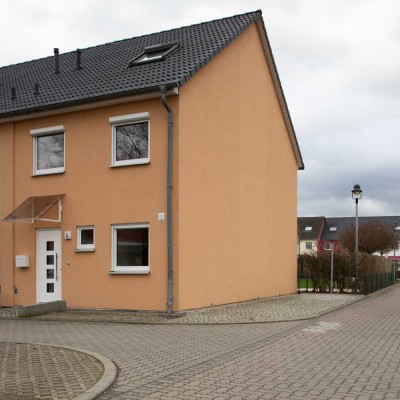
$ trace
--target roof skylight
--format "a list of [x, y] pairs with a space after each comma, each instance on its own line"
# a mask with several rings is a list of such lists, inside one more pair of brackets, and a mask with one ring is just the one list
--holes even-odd
[[312, 231], [312, 226], [306, 226], [304, 230], [307, 231]]
[[129, 67], [137, 65], [141, 65], [147, 63], [163, 60], [165, 59], [181, 47], [179, 42], [169, 42], [161, 44], [150, 46], [144, 48], [144, 52], [137, 56], [137, 57], [130, 61]]
[[336, 232], [337, 231], [337, 227], [336, 226], [332, 226], [332, 228], [331, 226], [329, 230], [332, 232]]

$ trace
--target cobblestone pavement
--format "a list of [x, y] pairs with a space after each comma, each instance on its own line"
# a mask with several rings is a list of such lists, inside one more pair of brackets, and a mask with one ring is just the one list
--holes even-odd
[[142, 325], [26, 320], [0, 320], [0, 341], [37, 341], [72, 346], [99, 353], [115, 362], [119, 368], [119, 377], [112, 387], [98, 399], [102, 400], [155, 399], [212, 399], [216, 400], [263, 399], [390, 399], [400, 399], [400, 287], [393, 287], [323, 316], [306, 321], [296, 321], [262, 324], [216, 325]]
[[304, 293], [300, 295], [294, 294], [295, 295], [282, 296], [213, 307], [196, 310], [188, 312], [184, 317], [170, 321], [170, 323], [238, 323], [278, 321], [303, 319], [312, 317], [326, 311], [365, 297], [361, 295], [335, 294]]
[[151, 312], [146, 312], [72, 310], [62, 313], [53, 313], [32, 318], [42, 320], [101, 321], [135, 323], [197, 324], [212, 324], [261, 322], [303, 319], [318, 315], [323, 312], [362, 298], [362, 295], [304, 293], [300, 295], [289, 295], [243, 302], [194, 310], [181, 315], [177, 318], [169, 319], [163, 314]]
[[53, 400], [60, 399], [71, 399], [84, 392], [95, 384], [100, 378], [103, 373], [103, 364], [95, 358], [80, 352], [52, 346], [22, 343], [0, 343], [0, 399], [49, 399]]

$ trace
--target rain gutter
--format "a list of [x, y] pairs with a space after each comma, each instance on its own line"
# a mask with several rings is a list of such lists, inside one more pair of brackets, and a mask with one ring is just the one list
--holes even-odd
[[168, 144], [167, 167], [167, 258], [168, 262], [167, 267], [167, 314], [173, 314], [172, 306], [173, 278], [172, 251], [172, 150], [173, 118], [172, 111], [166, 97], [167, 93], [167, 86], [160, 86], [161, 98], [163, 104], [168, 114]]

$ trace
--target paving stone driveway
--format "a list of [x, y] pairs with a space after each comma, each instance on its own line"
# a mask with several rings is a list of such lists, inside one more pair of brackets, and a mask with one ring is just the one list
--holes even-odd
[[135, 325], [100, 323], [0, 320], [0, 341], [35, 341], [76, 347], [99, 353], [114, 361], [120, 369], [117, 382], [98, 399], [229, 399], [233, 400], [246, 399], [383, 399], [400, 399], [400, 287], [395, 287], [313, 320], [247, 325], [192, 326], [178, 325]]

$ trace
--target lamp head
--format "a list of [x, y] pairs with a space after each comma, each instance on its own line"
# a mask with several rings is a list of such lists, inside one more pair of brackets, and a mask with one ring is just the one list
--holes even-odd
[[362, 197], [362, 191], [360, 185], [356, 184], [357, 185], [354, 185], [352, 192], [352, 198], [355, 199], [361, 199]]

